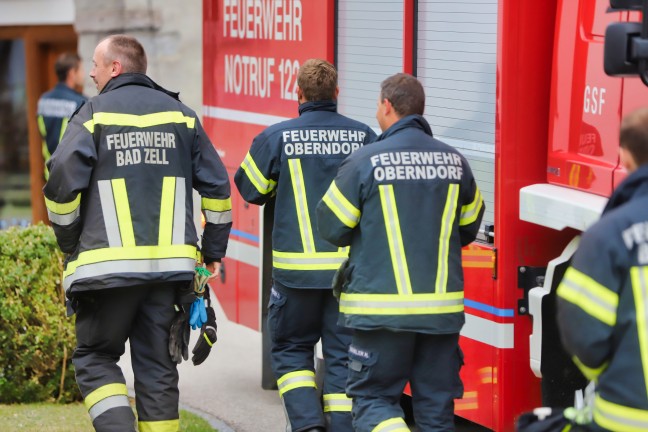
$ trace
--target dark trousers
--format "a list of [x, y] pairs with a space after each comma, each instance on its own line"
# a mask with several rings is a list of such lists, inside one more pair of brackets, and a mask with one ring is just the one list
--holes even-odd
[[[337, 325], [338, 313], [338, 305], [330, 289], [300, 289], [288, 288], [275, 284], [272, 291], [269, 305], [268, 324], [272, 342], [271, 355], [273, 369], [278, 381], [280, 393], [289, 418], [292, 432], [297, 432], [315, 427], [325, 427], [332, 432], [352, 432], [350, 400], [346, 400], [345, 387], [348, 374], [347, 363], [347, 352], [351, 337], [351, 331]], [[314, 372], [314, 348], [321, 337], [325, 368], [325, 373], [323, 385], [324, 409], [315, 385]]]
[[168, 351], [169, 327], [176, 313], [173, 306], [178, 282], [110, 289], [79, 294], [76, 321], [77, 347], [73, 356], [77, 383], [84, 398], [95, 428], [98, 432], [126, 432], [135, 431], [135, 418], [131, 408], [125, 404], [125, 379], [117, 363], [125, 351], [125, 341], [130, 339], [131, 361], [135, 380], [136, 406], [139, 423], [168, 421], [172, 427], [178, 419], [178, 375], [176, 365], [171, 359]]
[[387, 330], [376, 330], [366, 331], [355, 329], [349, 353], [349, 376], [346, 393], [353, 398], [353, 424], [357, 432], [375, 432], [406, 429], [400, 404], [401, 395], [408, 380], [411, 386], [414, 415], [419, 432], [444, 431], [454, 431], [454, 399], [463, 396], [463, 386], [459, 376], [460, 369], [463, 364], [463, 357], [458, 342], [459, 334], [435, 335], [412, 332], [398, 332]]

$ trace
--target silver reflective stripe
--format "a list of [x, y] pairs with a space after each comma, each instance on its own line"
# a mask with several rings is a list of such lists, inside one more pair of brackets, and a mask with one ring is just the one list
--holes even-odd
[[208, 210], [203, 210], [204, 214], [205, 214], [205, 218], [208, 223], [218, 224], [222, 224], [232, 222], [232, 211], [230, 210], [222, 212], [216, 212]]
[[66, 214], [61, 214], [55, 213], [47, 209], [48, 216], [50, 221], [60, 226], [66, 226], [72, 224], [80, 215], [80, 205], [73, 212]]
[[380, 194], [383, 205], [384, 216], [388, 239], [392, 259], [395, 261], [393, 264], [398, 290], [400, 294], [411, 294], [412, 292], [408, 270], [399, 222], [394, 193], [392, 185], [380, 185]]
[[122, 407], [126, 407], [130, 408], [128, 397], [124, 395], [113, 395], [106, 398], [98, 402], [91, 407], [88, 412], [91, 419], [93, 421], [102, 414], [107, 411], [114, 408]]
[[110, 247], [121, 247], [122, 243], [116, 211], [111, 180], [100, 180], [98, 183], [98, 187], [104, 222], [106, 230], [107, 238]]
[[312, 257], [296, 258], [278, 257], [273, 255], [273, 261], [280, 264], [341, 264], [347, 257], [333, 257], [329, 258], [321, 257]]
[[459, 189], [459, 185], [455, 184], [450, 184], [444, 210], [439, 241], [438, 262], [435, 291], [438, 293], [445, 293], [447, 288], [448, 268], [449, 242], [451, 237], [453, 224], [455, 218], [457, 205], [457, 197]]
[[598, 425], [610, 430], [625, 431], [629, 430], [636, 431], [644, 431], [648, 430], [648, 411], [624, 406], [612, 403], [601, 398], [598, 394], [594, 403], [594, 420]]
[[371, 301], [349, 300], [342, 297], [340, 301], [340, 307], [351, 308], [359, 308], [380, 309], [393, 308], [404, 309], [427, 308], [436, 308], [446, 306], [458, 306], [463, 304], [463, 299], [431, 300], [419, 300], [397, 301]]
[[351, 411], [352, 407], [352, 399], [324, 399], [323, 404], [324, 408], [324, 412], [337, 411]]
[[301, 168], [301, 163], [299, 159], [290, 159], [288, 162], [289, 164], [292, 182], [299, 225], [303, 242], [304, 252], [309, 253], [315, 252], [315, 248], [313, 235], [310, 223], [310, 219], [307, 205], [307, 201], [304, 180]]
[[325, 199], [326, 198], [331, 201], [331, 203], [335, 206], [336, 210], [343, 214], [348, 220], [348, 221], [352, 222], [354, 226], [359, 222], [359, 217], [351, 212], [344, 204], [344, 203], [340, 201], [334, 192], [333, 188], [335, 185], [334, 182], [325, 195]]
[[314, 374], [299, 374], [299, 373], [294, 376], [285, 379], [278, 384], [278, 390], [281, 396], [288, 391], [303, 387], [316, 387], [316, 383], [315, 379]]
[[186, 198], [185, 179], [181, 177], [177, 177], [175, 187], [176, 187], [175, 194], [174, 210], [173, 227], [172, 244], [185, 244], [185, 239], [186, 211], [185, 207], [186, 203]]
[[599, 297], [591, 293], [590, 290], [567, 277], [563, 279], [561, 283], [567, 286], [580, 295], [584, 296], [588, 301], [594, 304], [612, 314], [612, 316], [616, 317], [616, 310], [615, 306], [608, 303], [604, 301]]
[[151, 259], [123, 260], [109, 261], [84, 265], [77, 268], [74, 273], [66, 277], [63, 284], [66, 290], [70, 287], [73, 282], [82, 279], [117, 273], [142, 273], [165, 272], [176, 272], [181, 271], [194, 272], [196, 260], [188, 258], [168, 258], [166, 259]]

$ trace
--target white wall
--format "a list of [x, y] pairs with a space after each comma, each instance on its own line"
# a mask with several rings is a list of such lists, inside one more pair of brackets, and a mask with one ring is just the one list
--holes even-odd
[[74, 20], [74, 0], [0, 0], [0, 26], [27, 25], [49, 25], [72, 24]]

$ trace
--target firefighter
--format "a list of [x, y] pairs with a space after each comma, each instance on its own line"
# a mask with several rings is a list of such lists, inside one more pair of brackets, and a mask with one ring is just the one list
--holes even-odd
[[83, 87], [85, 73], [80, 56], [75, 53], [62, 53], [55, 62], [55, 70], [58, 81], [55, 87], [41, 96], [37, 106], [37, 121], [42, 140], [42, 153], [45, 165], [44, 175], [46, 181], [49, 175], [46, 165], [57, 146], [67, 126], [69, 120], [72, 115], [87, 99], [81, 92]]
[[[329, 431], [340, 432], [351, 431], [351, 402], [344, 393], [346, 377], [346, 353], [350, 338], [349, 332], [337, 325], [337, 305], [331, 293], [331, 281], [335, 271], [348, 254], [347, 249], [335, 247], [321, 238], [315, 227], [315, 205], [320, 200], [342, 161], [350, 154], [375, 138], [375, 133], [367, 126], [337, 113], [337, 71], [328, 61], [310, 58], [301, 67], [296, 80], [300, 117], [270, 126], [255, 138], [234, 179], [243, 199], [260, 206], [276, 195], [276, 206], [272, 240], [273, 282], [269, 304], [268, 323], [272, 341], [271, 352], [272, 365], [292, 432], [325, 430], [327, 422]], [[314, 369], [314, 347], [321, 337], [325, 364], [323, 391], [323, 409], [317, 393]]]
[[648, 431], [648, 109], [644, 108], [631, 113], [622, 120], [620, 135], [620, 161], [629, 174], [612, 194], [602, 214], [601, 219], [583, 234], [577, 251], [557, 290], [558, 321], [562, 342], [576, 364], [586, 377], [597, 382], [593, 406], [593, 421], [587, 428], [594, 431]]
[[134, 431], [135, 418], [128, 400], [124, 376], [117, 364], [128, 338], [135, 381], [136, 405], [139, 431], [179, 431], [177, 366], [168, 351], [170, 325], [177, 315], [174, 307], [177, 293], [192, 290], [197, 254], [197, 236], [193, 218], [192, 187], [200, 193], [206, 222], [200, 249], [208, 270], [216, 274], [226, 249], [231, 223], [230, 187], [226, 171], [194, 112], [179, 101], [178, 94], [163, 89], [146, 76], [147, 60], [143, 47], [135, 38], [124, 35], [112, 35], [101, 41], [95, 49], [91, 75], [100, 94], [91, 99], [73, 116], [60, 144], [49, 163], [50, 177], [44, 188], [47, 209], [61, 250], [67, 254], [63, 282], [71, 312], [76, 311], [77, 346], [73, 356], [77, 382], [95, 429], [99, 431]]
[[419, 431], [453, 431], [453, 399], [462, 397], [463, 389], [459, 374], [463, 361], [458, 341], [464, 318], [461, 248], [475, 239], [485, 209], [482, 198], [467, 161], [457, 150], [434, 138], [429, 125], [423, 117], [425, 98], [423, 87], [417, 79], [407, 74], [396, 74], [382, 81], [376, 116], [383, 132], [374, 144], [351, 155], [340, 167], [337, 175], [317, 208], [319, 233], [327, 240], [339, 247], [350, 246], [350, 257], [344, 273], [343, 289], [340, 298], [340, 324], [354, 330], [349, 350], [349, 375], [346, 394], [353, 399], [354, 430], [362, 432], [408, 431], [399, 402], [408, 379], [411, 384], [415, 420]]

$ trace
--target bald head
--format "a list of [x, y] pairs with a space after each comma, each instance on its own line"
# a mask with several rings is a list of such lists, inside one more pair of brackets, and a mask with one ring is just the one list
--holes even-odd
[[648, 108], [642, 108], [632, 112], [623, 118], [621, 125], [620, 136], [620, 156], [622, 165], [630, 172], [643, 165], [648, 164]]
[[137, 39], [126, 35], [112, 35], [102, 40], [95, 49], [93, 57], [93, 67], [90, 74], [96, 85], [99, 92], [101, 92], [109, 80], [124, 73], [140, 73], [145, 74], [147, 69], [147, 58], [144, 49]]

